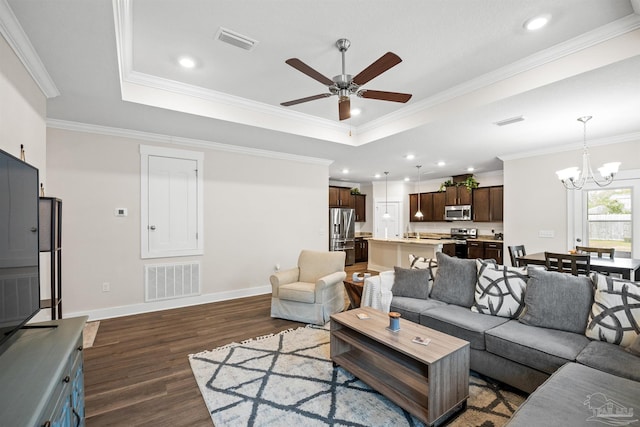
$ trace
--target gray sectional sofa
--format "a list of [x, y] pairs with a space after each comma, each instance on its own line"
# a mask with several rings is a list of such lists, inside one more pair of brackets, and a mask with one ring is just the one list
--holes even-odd
[[[586, 425], [588, 416], [606, 416], [607, 408], [618, 405], [640, 411], [640, 355], [627, 350], [639, 345], [640, 301], [640, 285], [603, 276], [579, 277], [537, 269], [519, 269], [498, 265], [491, 261], [457, 259], [438, 252], [437, 261], [411, 258], [412, 269], [396, 268], [394, 274], [366, 279], [365, 294], [382, 293], [376, 300], [387, 301], [388, 307], [376, 307], [400, 313], [403, 318], [469, 341], [471, 349], [470, 360], [471, 369], [532, 394], [516, 413], [508, 425]], [[598, 407], [601, 397], [589, 405], [589, 395], [600, 393], [609, 400]]]

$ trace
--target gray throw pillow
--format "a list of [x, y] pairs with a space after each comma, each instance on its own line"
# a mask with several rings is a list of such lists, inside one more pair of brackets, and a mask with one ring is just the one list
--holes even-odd
[[438, 264], [438, 269], [431, 294], [431, 298], [448, 303], [469, 308], [474, 304], [475, 285], [477, 278], [476, 262], [475, 259], [461, 259], [449, 256], [439, 251], [436, 255]]
[[429, 291], [428, 284], [430, 277], [429, 270], [407, 269], [395, 266], [394, 269], [394, 282], [391, 291], [394, 296], [408, 297], [422, 299], [429, 299]]
[[589, 277], [583, 276], [575, 276], [566, 273], [552, 272], [539, 269], [529, 269], [528, 273], [530, 278], [527, 284], [525, 295], [525, 313], [518, 321], [528, 325], [560, 330], [583, 334], [586, 327], [590, 309], [593, 302], [593, 283]]

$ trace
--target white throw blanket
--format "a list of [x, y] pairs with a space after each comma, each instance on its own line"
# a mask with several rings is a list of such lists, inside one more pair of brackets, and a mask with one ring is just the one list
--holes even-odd
[[361, 301], [361, 306], [365, 307], [369, 307], [386, 312], [390, 312], [390, 306], [393, 295], [391, 291], [394, 281], [394, 271], [381, 272], [378, 276], [373, 276], [366, 279], [364, 283]]

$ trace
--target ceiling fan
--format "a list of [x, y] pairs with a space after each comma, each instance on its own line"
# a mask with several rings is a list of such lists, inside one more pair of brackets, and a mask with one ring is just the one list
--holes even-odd
[[342, 73], [330, 79], [315, 70], [297, 58], [291, 58], [285, 61], [289, 65], [328, 87], [329, 93], [320, 94], [281, 103], [282, 106], [290, 106], [335, 95], [339, 96], [339, 119], [344, 120], [351, 117], [350, 104], [350, 95], [355, 94], [364, 98], [405, 103], [413, 96], [410, 94], [362, 89], [360, 87], [401, 62], [401, 58], [389, 51], [354, 77], [345, 73], [345, 53], [350, 46], [350, 40], [342, 38], [337, 41], [336, 45], [342, 55]]

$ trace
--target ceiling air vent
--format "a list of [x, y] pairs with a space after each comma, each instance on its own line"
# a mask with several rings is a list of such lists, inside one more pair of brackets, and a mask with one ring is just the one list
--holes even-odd
[[258, 44], [258, 41], [245, 36], [222, 27], [220, 27], [215, 37], [216, 39], [234, 46], [250, 51]]
[[495, 125], [500, 126], [504, 126], [522, 121], [526, 119], [522, 116], [518, 116], [516, 117], [508, 118], [500, 121], [494, 122]]

